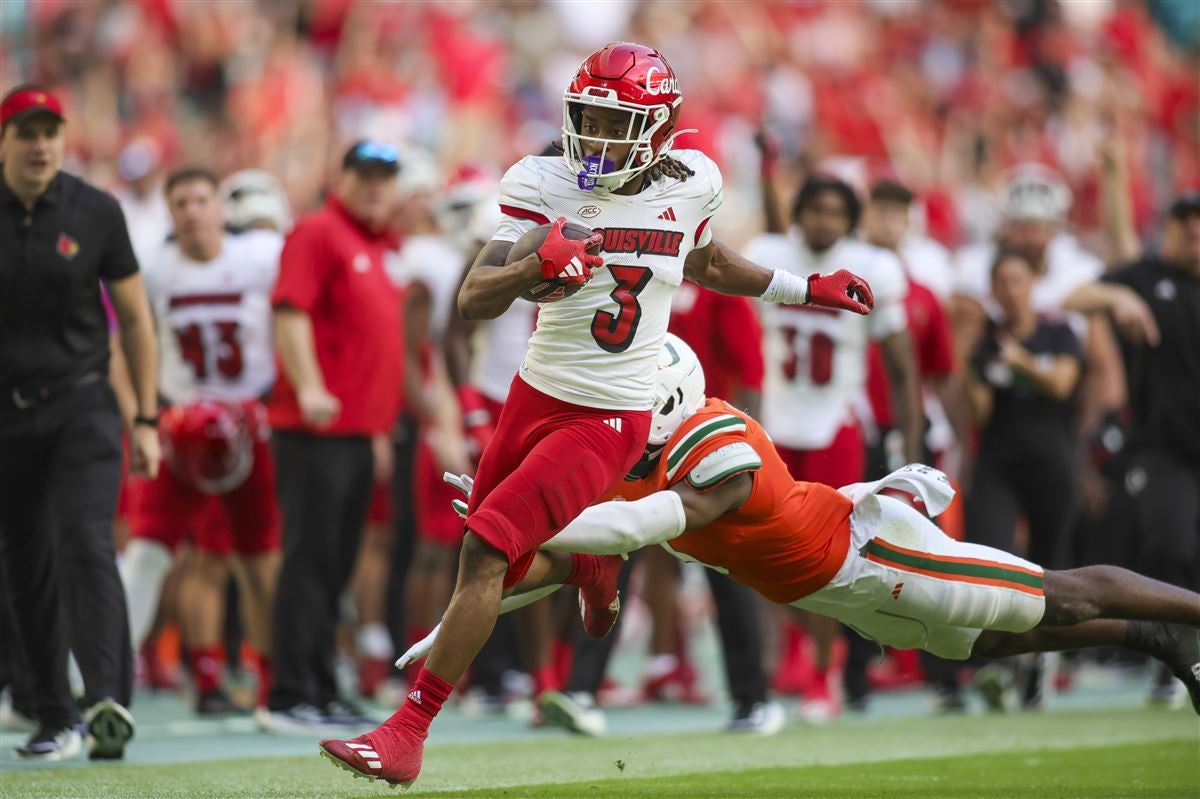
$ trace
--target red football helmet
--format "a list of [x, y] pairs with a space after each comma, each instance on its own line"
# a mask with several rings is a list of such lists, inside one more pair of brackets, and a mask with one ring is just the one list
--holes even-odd
[[253, 428], [245, 408], [211, 400], [200, 400], [191, 404], [172, 406], [161, 415], [160, 427], [165, 462], [179, 480], [205, 493], [222, 494], [234, 490], [246, 480], [253, 464]]
[[[621, 42], [606, 45], [583, 62], [564, 94], [563, 139], [564, 155], [572, 170], [578, 173], [581, 188], [609, 191], [617, 189], [639, 173], [649, 168], [668, 151], [674, 138], [686, 131], [675, 131], [682, 99], [675, 73], [663, 57], [654, 49], [634, 43]], [[579, 130], [583, 105], [628, 111], [630, 115], [630, 126], [625, 139], [599, 139], [583, 136]], [[609, 144], [633, 144], [625, 163], [606, 171], [602, 169]], [[601, 141], [605, 148], [599, 157], [585, 160], [583, 146], [584, 141]]]

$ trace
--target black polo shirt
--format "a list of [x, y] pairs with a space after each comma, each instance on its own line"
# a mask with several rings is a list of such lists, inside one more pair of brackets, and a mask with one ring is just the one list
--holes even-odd
[[61, 170], [30, 211], [9, 190], [0, 172], [0, 389], [63, 385], [94, 371], [107, 373], [109, 353], [107, 320], [101, 297], [100, 280], [119, 280], [139, 271], [122, 212], [114, 197]]
[[1104, 280], [1130, 287], [1150, 306], [1160, 330], [1161, 340], [1157, 347], [1137, 345], [1122, 339], [1133, 420], [1134, 442], [1169, 450], [1194, 463], [1200, 461], [1200, 277], [1190, 274], [1155, 255], [1149, 256], [1105, 276]]

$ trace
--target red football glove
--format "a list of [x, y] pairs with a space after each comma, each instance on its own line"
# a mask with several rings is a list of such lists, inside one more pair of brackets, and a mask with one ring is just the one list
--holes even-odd
[[869, 314], [873, 307], [874, 301], [873, 293], [865, 280], [846, 270], [839, 270], [831, 274], [823, 276], [815, 273], [808, 278], [808, 304], [824, 307], [847, 310], [863, 315]]
[[603, 266], [603, 259], [599, 256], [590, 255], [586, 250], [603, 242], [603, 234], [596, 233], [582, 240], [566, 239], [562, 231], [566, 221], [565, 217], [559, 217], [553, 224], [549, 233], [537, 253], [541, 261], [541, 270], [543, 279], [548, 280], [557, 279], [572, 283], [586, 284], [591, 278], [591, 269]]
[[462, 416], [467, 442], [468, 453], [474, 464], [478, 463], [481, 454], [494, 433], [493, 421], [481, 394], [473, 386], [463, 385], [458, 388], [457, 394]]

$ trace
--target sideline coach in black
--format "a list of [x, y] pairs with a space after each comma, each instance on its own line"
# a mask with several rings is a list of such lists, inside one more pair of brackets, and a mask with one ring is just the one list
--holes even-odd
[[11, 90], [0, 102], [0, 493], [0, 560], [20, 639], [30, 668], [39, 729], [16, 752], [26, 758], [57, 760], [78, 753], [82, 741], [74, 726], [79, 713], [67, 682], [67, 648], [75, 653], [84, 679], [89, 755], [94, 758], [120, 758], [134, 724], [126, 708], [132, 691], [126, 601], [115, 563], [112, 524], [121, 471], [121, 420], [108, 379], [108, 331], [99, 282], [105, 280], [120, 321], [122, 343], [137, 395], [138, 411], [130, 436], [131, 469], [140, 476], [153, 476], [159, 465], [153, 321], [123, 216], [115, 198], [60, 170], [64, 151], [63, 113], [58, 99], [39, 87], [24, 86]]
[[1148, 575], [1193, 590], [1200, 582], [1200, 191], [1178, 197], [1170, 207], [1161, 252], [1146, 254], [1142, 259], [1106, 276], [1104, 280], [1130, 287], [1149, 305], [1162, 335], [1158, 347], [1148, 347], [1123, 340], [1132, 414], [1131, 447], [1135, 455], [1126, 483], [1138, 506], [1141, 565]]
[[[1181, 196], [1171, 205], [1160, 252], [1146, 254], [1138, 261], [1106, 276], [1104, 280], [1130, 287], [1149, 305], [1162, 336], [1156, 348], [1122, 339], [1132, 418], [1130, 437], [1131, 460], [1124, 486], [1132, 497], [1136, 515], [1138, 564], [1144, 573], [1191, 590], [1200, 585], [1200, 191]], [[1150, 699], [1169, 703], [1180, 688], [1168, 672], [1159, 674]]]

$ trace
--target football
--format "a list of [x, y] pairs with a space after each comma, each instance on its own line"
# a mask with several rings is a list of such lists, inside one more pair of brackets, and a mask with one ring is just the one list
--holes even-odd
[[[521, 294], [521, 298], [532, 302], [543, 303], [554, 302], [571, 296], [586, 284], [572, 283], [557, 279], [552, 279], [539, 282]], [[551, 228], [549, 223], [534, 228], [521, 237], [512, 247], [506, 259], [506, 264], [512, 264], [535, 252], [544, 242]], [[573, 240], [581, 240], [591, 235], [595, 232], [584, 226], [568, 222], [563, 229], [564, 236]], [[599, 253], [600, 248], [598, 244], [587, 251], [594, 255]]]

